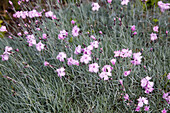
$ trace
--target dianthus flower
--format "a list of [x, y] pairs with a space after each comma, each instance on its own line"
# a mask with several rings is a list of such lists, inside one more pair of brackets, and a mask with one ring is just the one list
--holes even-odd
[[47, 35], [45, 34], [43, 34], [42, 37], [43, 39], [47, 39]]
[[144, 109], [144, 111], [149, 111], [150, 106], [145, 106]]
[[92, 63], [94, 64], [89, 64], [89, 71], [92, 72], [97, 73], [99, 70], [99, 65], [96, 63]]
[[109, 72], [110, 73], [113, 69], [114, 68], [109, 65], [105, 65], [102, 69], [103, 72]]
[[70, 58], [67, 58], [67, 63], [69, 66], [74, 65], [80, 66], [79, 65], [79, 61], [78, 60], [74, 60], [71, 56]]
[[143, 107], [144, 104], [148, 104], [148, 102], [147, 98], [143, 97], [138, 97], [140, 98], [136, 100], [138, 100], [138, 105], [139, 107]]
[[116, 62], [116, 59], [111, 59], [110, 61], [114, 66]]
[[92, 10], [94, 11], [98, 11], [100, 7], [98, 3], [92, 3]]
[[108, 0], [106, 1], [110, 4], [112, 1], [113, 0]]
[[2, 32], [6, 31], [7, 32], [6, 26], [1, 26], [0, 31]]
[[49, 11], [45, 13], [45, 16], [48, 17], [52, 17], [54, 15], [52, 11]]
[[168, 80], [170, 80], [170, 74], [169, 72], [167, 76]]
[[82, 50], [80, 45], [78, 45], [75, 49], [74, 53], [76, 54], [80, 54]]
[[2, 57], [2, 61], [7, 61], [9, 58], [10, 53], [11, 54], [12, 47], [6, 46], [5, 49], [4, 53], [1, 55], [0, 56]]
[[133, 25], [132, 27], [131, 25], [131, 30], [133, 31], [137, 30], [135, 28], [135, 25]]
[[133, 60], [131, 62], [132, 64], [137, 65], [141, 64], [141, 61], [142, 57], [140, 52], [136, 53], [134, 53], [133, 56]]
[[157, 37], [156, 33], [151, 33], [150, 36], [152, 41], [156, 40], [157, 38]]
[[129, 95], [127, 94], [125, 94], [124, 98], [125, 100], [123, 101], [129, 100]]
[[26, 39], [27, 39], [28, 44], [29, 42], [29, 46], [32, 46], [34, 44], [35, 45], [36, 44], [36, 40], [34, 36], [35, 35], [27, 35]]
[[64, 58], [66, 58], [66, 54], [63, 52], [59, 52], [59, 53], [56, 58], [62, 62], [64, 61]]
[[75, 24], [75, 21], [73, 20], [72, 19], [71, 24]]
[[39, 52], [40, 50], [41, 52], [42, 48], [43, 50], [45, 45], [41, 43], [41, 40], [37, 45], [36, 43], [36, 48]]
[[121, 3], [121, 5], [128, 5], [129, 0], [123, 0]]
[[109, 80], [109, 76], [111, 76], [113, 75], [109, 72], [101, 72], [99, 75], [99, 76], [102, 80], [104, 77], [104, 80]]
[[94, 41], [90, 43], [94, 48], [98, 48], [99, 44], [99, 42], [98, 41]]
[[120, 49], [119, 51], [114, 51], [114, 55], [115, 53], [114, 57], [119, 57], [121, 52], [120, 53]]
[[93, 34], [92, 36], [91, 34], [90, 39], [91, 37], [94, 41], [96, 39]]
[[92, 52], [91, 51], [93, 48], [93, 46], [89, 46], [87, 47], [83, 49], [82, 48], [83, 54], [91, 55]]
[[62, 78], [62, 76], [65, 76], [65, 69], [62, 67], [56, 70], [56, 72], [57, 72], [59, 77]]
[[165, 93], [164, 91], [163, 94], [162, 98], [166, 100], [168, 103], [169, 105], [170, 103], [170, 94], [169, 96], [170, 92]]
[[72, 35], [75, 37], [77, 37], [79, 34], [80, 28], [77, 27], [77, 25], [73, 27], [72, 31]]
[[161, 10], [161, 12], [165, 12], [163, 11], [170, 9], [169, 4], [170, 6], [170, 3], [163, 3], [161, 0], [160, 2], [159, 0], [158, 5]]
[[87, 64], [90, 63], [88, 62], [92, 60], [90, 55], [86, 54], [85, 53], [82, 57], [81, 55], [80, 62]]
[[153, 31], [158, 32], [159, 27], [158, 26], [154, 26], [153, 29]]
[[66, 38], [67, 35], [68, 37], [68, 32], [67, 32], [64, 30], [60, 31], [60, 34], [58, 35], [58, 39], [62, 39]]
[[130, 71], [125, 71], [124, 74], [125, 77], [129, 75], [131, 71], [129, 70]]
[[167, 110], [165, 108], [160, 112], [164, 113], [167, 113]]
[[141, 86], [145, 89], [145, 93], [149, 93], [153, 91], [154, 90], [153, 85], [154, 87], [154, 83], [149, 81], [151, 78], [152, 77], [148, 77], [148, 76], [144, 78], [141, 80]]

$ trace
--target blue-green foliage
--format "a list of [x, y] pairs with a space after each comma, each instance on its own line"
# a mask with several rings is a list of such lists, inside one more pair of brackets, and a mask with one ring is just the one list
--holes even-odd
[[[38, 43], [40, 41], [38, 37], [42, 37], [42, 33], [46, 33], [48, 36], [48, 41], [40, 40], [49, 48], [40, 52], [37, 51], [35, 46], [28, 47], [24, 34], [22, 37], [12, 35], [13, 40], [6, 38], [0, 40], [0, 54], [3, 54], [4, 46], [10, 46], [14, 49], [19, 49], [19, 52], [13, 51], [8, 61], [0, 61], [0, 112], [38, 112], [67, 113], [71, 112], [80, 113], [88, 113], [92, 112], [101, 113], [134, 113], [137, 104], [137, 100], [140, 96], [145, 97], [149, 100], [150, 112], [155, 113], [159, 113], [164, 108], [168, 109], [169, 105], [162, 97], [162, 91], [167, 92], [169, 91], [169, 80], [166, 78], [170, 68], [169, 65], [170, 58], [169, 39], [165, 32], [168, 30], [168, 12], [160, 13], [159, 7], [154, 7], [149, 10], [144, 10], [142, 5], [140, 4], [140, 0], [136, 0], [129, 3], [128, 6], [121, 6], [119, 0], [113, 0], [112, 4], [102, 3], [98, 12], [92, 11], [91, 3], [80, 3], [79, 5], [72, 3], [67, 4], [67, 6], [60, 5], [57, 3], [53, 3], [47, 0], [47, 11], [52, 10], [58, 19], [56, 21], [45, 17], [33, 19], [31, 20], [29, 32], [35, 35]], [[134, 52], [132, 53], [141, 52], [143, 57], [141, 65], [135, 66], [130, 63], [131, 58], [118, 58], [115, 67], [113, 65], [112, 80], [104, 81], [99, 78], [98, 74], [88, 72], [88, 65], [81, 64], [80, 66], [68, 66], [67, 61], [61, 62], [55, 58], [59, 52], [63, 51], [67, 54], [67, 58], [72, 57], [78, 61], [83, 54], [77, 55], [74, 54], [75, 47], [78, 45], [84, 45], [88, 46], [92, 40], [88, 35], [94, 35], [96, 38], [101, 40], [98, 49], [93, 50], [91, 63], [97, 62], [100, 67], [100, 73], [102, 67], [107, 64], [112, 65], [110, 61], [114, 56], [114, 51], [128, 48]], [[154, 81], [154, 91], [149, 94], [144, 93], [144, 89], [140, 85], [141, 79], [147, 76], [152, 77], [151, 81]], [[71, 33], [74, 25], [70, 24], [72, 19], [76, 20], [76, 25], [80, 26], [81, 32], [78, 37], [73, 37]], [[159, 25], [158, 39], [153, 42], [150, 39], [150, 34], [154, 31], [152, 30], [155, 25]], [[55, 71], [55, 70], [61, 67], [66, 67], [66, 75], [60, 79]], [[59, 40], [58, 37], [59, 31], [64, 29], [68, 31], [68, 37], [64, 40]], [[23, 19], [19, 18], [22, 29], [18, 29], [16, 24], [13, 28], [18, 32], [23, 32], [26, 30]], [[131, 35], [131, 29], [132, 24], [136, 26], [137, 35], [133, 37]], [[125, 102], [123, 97], [125, 93], [127, 93], [132, 103]], [[123, 72], [128, 70], [131, 69], [132, 71], [130, 75], [126, 77], [123, 76]], [[47, 61], [56, 68], [46, 67], [42, 64]], [[42, 23], [38, 25], [41, 31], [36, 30], [35, 20], [38, 20]], [[126, 91], [121, 90], [124, 88], [118, 82], [122, 79]], [[35, 4], [39, 6], [37, 10], [41, 10], [41, 4]], [[122, 18], [121, 27], [118, 18]], [[54, 8], [53, 4], [57, 4], [57, 9]], [[31, 8], [31, 6], [26, 5], [25, 8]], [[116, 23], [114, 26], [114, 18], [116, 18]], [[104, 34], [99, 34], [100, 29]], [[140, 112], [145, 112], [142, 107]], [[103, 52], [100, 52], [100, 48], [103, 48]], [[6, 76], [10, 77], [11, 79], [7, 78]], [[153, 19], [158, 19], [158, 21]]]

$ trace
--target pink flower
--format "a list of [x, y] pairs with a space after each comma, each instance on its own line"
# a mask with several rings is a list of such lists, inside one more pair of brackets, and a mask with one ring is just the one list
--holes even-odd
[[77, 27], [77, 25], [73, 27], [72, 31], [72, 35], [75, 37], [77, 37], [79, 34], [80, 29]]
[[125, 100], [123, 101], [129, 100], [129, 95], [127, 94], [125, 94], [124, 98]]
[[52, 17], [53, 16], [53, 12], [51, 11], [49, 11], [45, 13], [45, 16], [48, 17]]
[[131, 71], [125, 71], [124, 74], [125, 77], [129, 75]]
[[167, 113], [167, 110], [165, 108], [160, 112], [164, 113]]
[[40, 28], [36, 28], [36, 30], [40, 31]]
[[121, 5], [128, 5], [129, 0], [123, 0], [121, 3]]
[[7, 61], [9, 58], [9, 54], [2, 54], [4, 55], [0, 55], [2, 57], [2, 61]]
[[62, 39], [66, 38], [66, 37], [68, 34], [69, 33], [64, 30], [63, 30], [59, 32], [61, 33], [59, 34], [58, 35], [58, 39]]
[[103, 34], [102, 31], [99, 31], [100, 34]]
[[65, 36], [68, 36], [68, 32], [64, 31], [66, 30], [61, 30], [63, 31], [60, 31], [60, 35], [61, 34]]
[[63, 52], [59, 52], [59, 53], [56, 58], [62, 62], [64, 61], [64, 58], [66, 58], [66, 54]]
[[121, 51], [119, 56], [123, 58], [127, 57], [131, 57], [132, 55], [132, 50], [126, 49], [122, 49], [122, 51]]
[[143, 107], [143, 104], [148, 104], [148, 102], [147, 98], [143, 97], [138, 97], [140, 98], [136, 100], [138, 100], [138, 105], [139, 107]]
[[94, 11], [98, 11], [100, 7], [98, 3], [92, 3], [92, 10]]
[[153, 85], [154, 87], [154, 83], [149, 81], [151, 78], [152, 77], [148, 77], [148, 76], [144, 78], [141, 80], [141, 86], [145, 89], [145, 93], [149, 93], [153, 91], [154, 90]]
[[12, 5], [13, 5], [12, 1], [9, 0], [9, 4]]
[[68, 65], [72, 65], [73, 64], [73, 60], [75, 60], [71, 57], [69, 58], [67, 58], [67, 63]]
[[169, 6], [170, 4], [168, 3], [163, 3], [161, 0], [160, 2], [159, 0], [158, 5], [161, 10], [161, 12], [165, 12], [164, 11], [169, 9], [170, 7]]
[[112, 59], [110, 62], [114, 65], [115, 65], [116, 61], [116, 59]]
[[89, 64], [89, 71], [92, 72], [97, 73], [99, 70], [99, 65], [96, 63], [92, 63], [94, 64]]
[[102, 80], [104, 77], [104, 80], [109, 80], [109, 76], [112, 76], [110, 72], [103, 72], [99, 74], [99, 76]]
[[34, 44], [35, 45], [36, 44], [36, 40], [34, 36], [35, 35], [27, 35], [26, 39], [27, 39], [28, 44], [29, 42], [29, 46], [32, 46]]
[[137, 30], [135, 28], [135, 25], [133, 25], [132, 27], [131, 25], [131, 30], [133, 31]]
[[65, 72], [64, 71], [66, 70], [62, 67], [56, 70], [56, 72], [57, 72], [59, 77], [62, 78], [62, 76], [65, 76]]
[[158, 28], [160, 28], [158, 26], [154, 26], [153, 29], [153, 31], [158, 32]]
[[16, 34], [19, 36], [22, 36], [22, 33], [20, 32]]
[[92, 42], [90, 43], [91, 45], [92, 46], [96, 48], [98, 48], [99, 44], [99, 42], [97, 41]]
[[148, 77], [148, 76], [144, 78], [141, 80], [141, 86], [143, 87], [147, 86], [148, 83], [151, 78], [152, 77]]
[[110, 4], [112, 1], [113, 0], [108, 0], [106, 1]]
[[54, 15], [53, 14], [52, 19], [57, 19], [56, 15]]
[[91, 37], [94, 41], [96, 39], [93, 34], [92, 36], [91, 34], [90, 39]]
[[145, 106], [144, 109], [145, 111], [149, 111], [150, 106]]
[[41, 17], [42, 15], [40, 11], [40, 13], [38, 12], [34, 9], [35, 10], [29, 11], [27, 15], [31, 18], [36, 17]]
[[80, 62], [84, 63], [83, 62], [86, 64], [87, 64], [92, 60], [90, 55], [86, 54], [85, 53], [82, 57], [81, 55]]
[[141, 61], [142, 57], [140, 52], [136, 53], [133, 54], [133, 59], [135, 59], [131, 61], [132, 64], [137, 65], [141, 64]]
[[71, 24], [75, 24], [75, 21], [73, 20], [72, 19]]
[[70, 58], [67, 58], [67, 63], [69, 66], [74, 65], [80, 66], [79, 65], [79, 64], [78, 60], [74, 60], [71, 56]]
[[134, 32], [133, 35], [137, 35], [137, 32]]
[[123, 80], [119, 80], [120, 83], [123, 87]]
[[10, 53], [11, 54], [12, 47], [6, 46], [5, 49], [4, 53], [2, 54], [4, 55], [0, 55], [2, 57], [2, 61], [7, 61], [9, 58]]
[[87, 49], [91, 51], [92, 49], [93, 51], [93, 45], [89, 45], [88, 47], [87, 45]]
[[81, 53], [81, 49], [82, 50], [80, 45], [78, 45], [75, 49], [74, 53], [77, 54]]
[[41, 40], [37, 45], [36, 43], [36, 48], [39, 52], [40, 50], [41, 52], [42, 48], [43, 50], [45, 45], [41, 43]]
[[114, 68], [109, 65], [105, 65], [102, 69], [103, 72], [109, 72], [110, 73], [113, 69]]
[[47, 39], [47, 35], [45, 34], [43, 34], [42, 37], [43, 39]]
[[5, 52], [3, 53], [7, 53], [10, 54], [10, 52], [12, 49], [12, 47], [6, 46], [5, 48]]
[[13, 39], [11, 36], [8, 36], [8, 38]]
[[169, 72], [167, 76], [168, 80], [170, 80], [170, 74]]
[[139, 112], [137, 111], [140, 111], [140, 107], [138, 105], [135, 110], [135, 111]]
[[5, 32], [6, 31], [7, 32], [6, 26], [1, 26], [0, 30], [1, 32]]
[[170, 95], [169, 97], [170, 92], [165, 93], [164, 91], [163, 94], [162, 98], [166, 100], [168, 103], [169, 105], [170, 103]]
[[79, 61], [78, 60], [74, 60], [74, 58], [72, 64], [75, 65], [79, 66]]
[[114, 55], [115, 53], [114, 57], [119, 57], [121, 52], [120, 53], [120, 49], [119, 51], [114, 51]]
[[27, 35], [28, 33], [28, 31], [24, 31], [24, 34]]
[[91, 55], [91, 51], [93, 48], [93, 46], [89, 46], [83, 49], [83, 54]]
[[166, 31], [166, 34], [168, 34], [168, 31]]
[[44, 66], [46, 66], [50, 65], [49, 62], [45, 61], [44, 64]]

